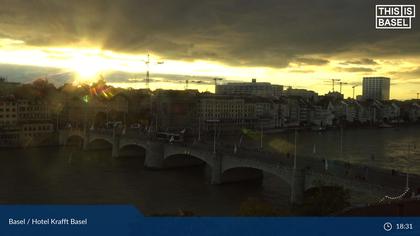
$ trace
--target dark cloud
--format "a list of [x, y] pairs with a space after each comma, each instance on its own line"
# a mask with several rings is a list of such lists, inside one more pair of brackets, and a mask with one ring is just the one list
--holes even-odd
[[375, 65], [379, 64], [374, 60], [369, 58], [362, 58], [364, 59], [352, 60], [345, 61], [339, 64], [346, 65]]
[[418, 67], [416, 67], [409, 70], [403, 71], [394, 71], [388, 73], [390, 74], [398, 77], [405, 78], [406, 80], [413, 79], [420, 80], [420, 66]]
[[301, 65], [324, 65], [329, 63], [329, 61], [325, 59], [317, 58], [305, 58], [301, 57], [303, 58], [297, 58], [292, 61], [293, 62], [294, 62]]
[[[324, 59], [313, 59], [319, 57], [324, 58], [342, 52], [369, 57], [416, 55], [420, 54], [418, 23], [414, 21], [412, 30], [401, 31], [374, 30], [374, 4], [379, 3], [384, 4], [399, 1], [333, 0], [305, 1], [285, 0], [120, 0], [77, 0], [67, 1], [45, 0], [0, 0], [0, 36], [22, 40], [31, 45], [48, 46], [66, 46], [83, 42], [90, 42], [104, 48], [120, 52], [136, 53], [153, 52], [169, 59], [184, 60], [202, 59], [219, 61], [232, 65], [286, 67], [290, 62], [302, 60], [304, 64], [321, 65], [327, 63]], [[409, 0], [405, 4], [416, 3]]]
[[374, 72], [375, 70], [371, 68], [363, 67], [340, 67], [336, 68], [338, 71], [349, 72]]
[[8, 80], [16, 82], [25, 83], [31, 82], [39, 78], [48, 78], [48, 80], [56, 85], [61, 85], [66, 82], [70, 80], [73, 76], [73, 72], [63, 70], [55, 68], [51, 68], [43, 67], [32, 66], [14, 65], [0, 64], [0, 76], [5, 76]]

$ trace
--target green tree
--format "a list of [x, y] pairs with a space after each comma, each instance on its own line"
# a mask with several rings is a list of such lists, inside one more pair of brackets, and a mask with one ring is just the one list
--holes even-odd
[[342, 187], [336, 186], [324, 186], [308, 189], [304, 194], [304, 199], [302, 205], [297, 206], [297, 210], [300, 214], [305, 215], [312, 215], [316, 216], [327, 215], [335, 213], [344, 209], [345, 208], [350, 206], [349, 199], [350, 201], [350, 192]]

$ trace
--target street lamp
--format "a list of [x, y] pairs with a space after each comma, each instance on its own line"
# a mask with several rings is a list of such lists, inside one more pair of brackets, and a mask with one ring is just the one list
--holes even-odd
[[293, 162], [292, 177], [291, 194], [291, 199], [290, 199], [292, 203], [296, 200], [295, 199], [294, 197], [296, 189], [295, 188], [296, 175], [297, 163], [297, 130], [295, 127], [294, 132], [294, 157]]
[[263, 147], [263, 126], [262, 121], [260, 125], [261, 125], [260, 142], [260, 148], [262, 151]]
[[295, 127], [294, 132], [294, 154], [293, 167], [293, 171], [295, 172], [297, 165], [297, 130]]
[[198, 120], [198, 142], [202, 141], [201, 140], [201, 117], [199, 113]]
[[341, 121], [340, 123], [340, 158], [342, 158], [343, 154], [343, 125]]
[[260, 148], [262, 151], [263, 147], [263, 139], [264, 125], [263, 127], [264, 122], [268, 122], [271, 120], [268, 118], [262, 118], [264, 119], [260, 119], [260, 130], [261, 128], [260, 133]]
[[[409, 189], [409, 169], [410, 165], [408, 164], [409, 160], [410, 151], [415, 149], [416, 149], [416, 148], [415, 144], [408, 144], [407, 147], [407, 158], [406, 156], [407, 163], [406, 180], [406, 189]], [[411, 147], [411, 150], [410, 149]]]
[[213, 143], [213, 153], [216, 154], [216, 124], [221, 121], [217, 119], [213, 120], [206, 120], [206, 122], [211, 123], [213, 123], [214, 128]]

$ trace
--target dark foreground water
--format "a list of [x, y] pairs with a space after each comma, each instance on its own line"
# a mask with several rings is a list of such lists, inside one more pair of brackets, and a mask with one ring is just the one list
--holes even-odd
[[195, 167], [167, 170], [150, 170], [143, 167], [144, 157], [129, 157], [117, 159], [112, 158], [110, 150], [101, 150], [85, 152], [68, 148], [64, 149], [54, 148], [37, 148], [39, 149], [16, 150], [0, 150], [0, 157], [1, 164], [0, 171], [0, 203], [31, 204], [29, 203], [78, 204], [134, 204], [146, 214], [155, 214], [176, 213], [179, 209], [192, 211], [198, 215], [236, 215], [241, 203], [249, 197], [263, 198], [274, 203], [279, 207], [287, 206], [288, 192], [279, 193], [283, 191], [289, 191], [287, 186], [278, 179], [273, 177], [268, 177], [262, 185], [254, 182], [246, 182], [216, 186], [208, 184], [204, 168], [199, 166]]
[[[136, 156], [116, 159], [111, 157], [111, 150], [82, 151], [75, 148], [34, 148], [21, 150], [0, 150], [0, 204], [102, 204], [134, 204], [146, 214], [172, 214], [181, 209], [191, 211], [198, 215], [236, 215], [242, 202], [251, 197], [262, 199], [281, 209], [288, 209], [289, 187], [277, 177], [266, 175], [262, 184], [255, 182], [247, 182], [218, 185], [209, 185], [203, 166], [165, 170], [151, 170], [144, 168], [144, 152], [134, 149], [129, 151]], [[330, 131], [322, 133], [300, 133], [298, 137], [298, 153], [304, 155], [312, 155], [316, 158], [343, 159], [352, 162], [366, 163], [372, 165], [403, 170], [409, 165], [411, 172], [420, 173], [420, 127], [374, 130], [348, 130], [343, 133], [343, 155], [340, 146], [340, 131]], [[293, 140], [291, 135], [281, 134], [267, 137], [267, 142], [273, 143], [272, 140]], [[357, 195], [358, 201], [375, 200], [378, 196]], [[407, 145], [414, 144], [409, 154]], [[372, 153], [376, 158], [371, 159]]]

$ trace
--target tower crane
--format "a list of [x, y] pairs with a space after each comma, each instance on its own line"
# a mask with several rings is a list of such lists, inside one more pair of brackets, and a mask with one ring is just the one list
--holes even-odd
[[341, 81], [341, 79], [332, 79], [330, 80], [332, 84], [332, 92], [336, 91], [335, 90], [335, 83]]
[[356, 84], [352, 86], [353, 94], [353, 99], [355, 99], [355, 88], [359, 86], [360, 85]]
[[342, 92], [342, 85], [346, 85], [349, 83], [340, 81], [339, 83], [340, 87], [340, 95]]
[[[150, 55], [148, 52], [147, 56], [147, 60], [143, 60], [143, 61], [146, 65], [146, 87], [149, 88], [151, 87], [149, 86], [150, 80], [150, 66], [151, 62], [150, 59]], [[165, 62], [161, 61], [157, 61], [156, 64], [162, 64]]]

